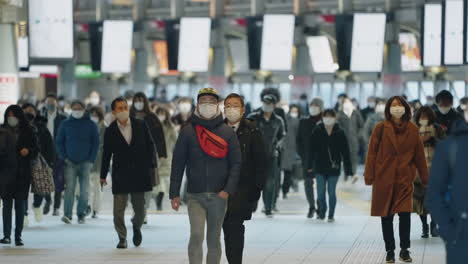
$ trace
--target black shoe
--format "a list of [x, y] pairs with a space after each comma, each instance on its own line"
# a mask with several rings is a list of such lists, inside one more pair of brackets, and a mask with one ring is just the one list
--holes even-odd
[[386, 259], [386, 263], [395, 263], [395, 255], [394, 251], [387, 251]]
[[98, 215], [96, 211], [93, 211], [92, 217], [93, 219], [97, 219], [98, 217]]
[[47, 215], [50, 211], [51, 204], [50, 202], [46, 202], [46, 203], [43, 209], [43, 215]]
[[412, 258], [410, 256], [410, 252], [406, 249], [402, 249], [400, 253], [400, 261], [407, 263], [412, 263]]
[[125, 239], [121, 239], [118, 244], [117, 247], [119, 249], [126, 249], [127, 247], [127, 241]]
[[273, 215], [272, 211], [270, 210], [265, 210], [265, 215], [268, 217], [272, 217]]
[[11, 244], [11, 239], [6, 237], [0, 240], [0, 244]]
[[78, 223], [81, 224], [85, 224], [86, 220], [85, 221], [85, 216], [79, 216], [78, 219]]
[[59, 209], [54, 209], [53, 214], [51, 215], [55, 216], [59, 216], [60, 214], [60, 213]]
[[422, 233], [421, 238], [425, 238], [423, 239], [429, 238], [429, 227], [426, 223], [426, 225], [423, 225], [423, 229]]
[[133, 228], [134, 235], [133, 238], [133, 244], [137, 247], [141, 245], [142, 241], [142, 236], [141, 229], [139, 229]]
[[315, 213], [315, 209], [311, 208], [309, 208], [309, 211], [307, 215], [307, 218], [312, 219], [313, 218]]
[[440, 236], [439, 233], [437, 225], [436, 226], [435, 222], [432, 221], [431, 224], [431, 236], [434, 237], [438, 237]]
[[156, 199], [156, 203], [157, 211], [162, 211], [162, 203], [163, 201], [164, 193], [160, 192], [157, 196]]
[[277, 205], [275, 205], [272, 210], [273, 212], [278, 213], [279, 211], [276, 206]]
[[86, 217], [90, 216], [92, 211], [90, 206], [88, 204], [87, 210], [86, 208], [85, 215]]
[[19, 239], [15, 239], [15, 245], [18, 246], [24, 246], [24, 244], [21, 238], [17, 238]]
[[285, 192], [283, 195], [283, 200], [289, 199], [288, 198], [288, 196]]

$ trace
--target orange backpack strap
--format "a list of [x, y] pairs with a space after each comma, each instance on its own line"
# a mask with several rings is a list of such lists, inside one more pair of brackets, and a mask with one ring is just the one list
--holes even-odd
[[228, 151], [228, 143], [224, 139], [217, 135], [200, 125], [196, 125], [195, 128], [197, 136], [198, 141], [202, 150], [207, 154], [215, 158], [226, 158]]

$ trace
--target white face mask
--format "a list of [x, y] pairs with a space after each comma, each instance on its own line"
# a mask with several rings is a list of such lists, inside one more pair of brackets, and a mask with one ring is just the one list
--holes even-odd
[[343, 111], [348, 117], [352, 117], [351, 116], [353, 112], [355, 107], [354, 106], [351, 101], [346, 101], [343, 105]]
[[160, 122], [162, 122], [166, 121], [166, 116], [164, 115], [157, 115], [158, 118]]
[[443, 114], [445, 115], [449, 113], [451, 109], [451, 107], [442, 107], [438, 106], [439, 111]]
[[206, 119], [212, 119], [217, 113], [217, 109], [218, 105], [216, 104], [201, 104], [197, 107], [199, 108], [199, 112], [202, 117]]
[[335, 124], [336, 120], [335, 118], [328, 117], [324, 117], [323, 120], [324, 125], [327, 126], [333, 126]]
[[138, 111], [142, 111], [144, 107], [144, 103], [142, 102], [135, 102], [134, 105], [136, 110]]
[[299, 115], [298, 112], [291, 112], [290, 115], [292, 118], [298, 118]]
[[98, 124], [99, 122], [99, 118], [94, 116], [92, 116], [91, 119], [94, 123]]
[[272, 113], [274, 110], [274, 106], [271, 104], [263, 104], [262, 108], [263, 112], [270, 113]]
[[320, 112], [321, 112], [319, 107], [315, 106], [310, 106], [309, 109], [309, 114], [312, 116], [316, 116], [320, 114]]
[[189, 103], [180, 103], [179, 106], [179, 111], [184, 114], [185, 114], [189, 113], [192, 109], [192, 105]]
[[7, 120], [8, 125], [11, 127], [15, 127], [17, 126], [19, 122], [18, 118], [14, 117], [8, 117]]
[[419, 120], [419, 124], [424, 127], [428, 126], [429, 122], [429, 120], [423, 119], [425, 120], [420, 119], [422, 120]]
[[71, 114], [73, 118], [77, 119], [81, 119], [84, 115], [84, 111], [82, 110], [72, 110], [72, 113]]
[[375, 112], [379, 114], [383, 114], [385, 111], [385, 106], [386, 108], [385, 104], [378, 104], [375, 109]]
[[90, 104], [93, 105], [98, 105], [100, 102], [100, 98], [98, 97], [91, 97], [89, 100]]
[[129, 116], [129, 112], [127, 111], [122, 111], [124, 112], [119, 112], [115, 114], [115, 115], [117, 119], [118, 120], [122, 122], [126, 121], [127, 119], [128, 121]]
[[402, 106], [394, 106], [390, 108], [390, 112], [392, 116], [397, 118], [401, 118], [405, 113], [406, 112], [404, 107]]
[[233, 123], [238, 122], [241, 118], [241, 108], [235, 107], [231, 107], [229, 108], [225, 108], [225, 115], [229, 122]]
[[461, 104], [460, 107], [463, 111], [466, 111], [467, 109], [467, 105], [465, 104]]

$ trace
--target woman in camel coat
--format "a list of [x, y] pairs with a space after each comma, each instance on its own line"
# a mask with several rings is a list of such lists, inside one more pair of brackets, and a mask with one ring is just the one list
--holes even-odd
[[385, 111], [385, 120], [376, 126], [370, 140], [365, 172], [365, 183], [373, 186], [371, 216], [382, 217], [382, 226], [387, 255], [387, 263], [395, 263], [395, 242], [393, 228], [393, 218], [396, 213], [400, 218], [400, 236], [401, 244], [400, 260], [407, 263], [412, 261], [408, 250], [410, 246], [410, 230], [411, 222], [410, 215], [412, 211], [413, 183], [415, 179], [417, 170], [420, 176], [423, 186], [427, 186], [428, 174], [423, 145], [419, 135], [419, 128], [411, 122], [411, 112], [410, 107], [403, 97], [393, 97], [387, 103]]

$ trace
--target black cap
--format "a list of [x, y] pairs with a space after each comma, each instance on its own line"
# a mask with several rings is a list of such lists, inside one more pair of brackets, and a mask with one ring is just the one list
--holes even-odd
[[262, 102], [266, 103], [275, 104], [277, 103], [277, 100], [276, 96], [275, 96], [271, 94], [266, 94], [268, 95], [264, 95], [262, 99]]

